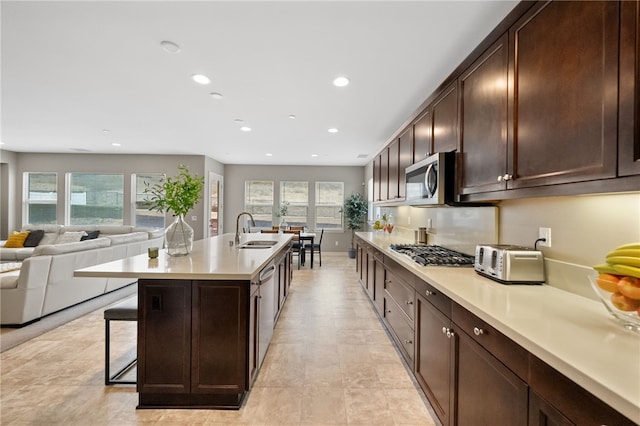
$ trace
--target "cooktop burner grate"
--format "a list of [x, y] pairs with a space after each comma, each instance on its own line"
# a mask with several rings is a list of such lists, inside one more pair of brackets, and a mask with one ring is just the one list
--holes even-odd
[[392, 244], [390, 247], [391, 250], [408, 256], [418, 263], [424, 266], [444, 266], [467, 267], [473, 267], [475, 258], [473, 256], [462, 253], [436, 245], [412, 244]]

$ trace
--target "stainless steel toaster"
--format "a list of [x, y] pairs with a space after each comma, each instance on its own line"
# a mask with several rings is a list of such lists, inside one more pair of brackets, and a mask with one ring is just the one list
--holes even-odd
[[476, 249], [474, 267], [476, 272], [482, 275], [504, 284], [541, 284], [545, 281], [544, 272], [544, 260], [543, 255], [540, 251], [525, 247], [510, 245], [478, 245]]

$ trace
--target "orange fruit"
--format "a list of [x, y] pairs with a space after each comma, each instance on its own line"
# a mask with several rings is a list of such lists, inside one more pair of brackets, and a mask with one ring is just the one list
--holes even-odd
[[611, 301], [614, 306], [618, 309], [622, 311], [627, 312], [634, 311], [640, 308], [640, 301], [638, 300], [631, 299], [627, 297], [620, 293], [613, 293], [611, 296]]
[[603, 273], [598, 276], [596, 281], [597, 285], [602, 289], [606, 291], [614, 293], [618, 291], [618, 282], [620, 281], [620, 277], [612, 274]]
[[617, 284], [618, 291], [625, 296], [631, 299], [635, 300], [640, 301], [640, 278], [632, 277], [625, 276], [620, 279]]

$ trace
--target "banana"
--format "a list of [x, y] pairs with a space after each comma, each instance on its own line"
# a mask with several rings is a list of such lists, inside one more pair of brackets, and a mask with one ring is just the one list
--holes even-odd
[[630, 243], [619, 246], [614, 249], [615, 252], [615, 250], [624, 249], [640, 249], [640, 242], [636, 243]]
[[640, 257], [617, 256], [606, 257], [607, 263], [614, 265], [620, 265], [633, 266], [640, 267]]
[[640, 249], [615, 249], [607, 254], [607, 258], [611, 257], [622, 256], [627, 256], [640, 258]]
[[616, 272], [616, 274], [621, 275], [631, 276], [633, 277], [640, 278], [640, 268], [632, 266], [617, 264], [613, 265], [612, 264], [613, 269], [619, 272]]
[[613, 266], [609, 264], [599, 264], [592, 267], [596, 270], [596, 271], [602, 274], [607, 274], [620, 275], [620, 272], [613, 268]]

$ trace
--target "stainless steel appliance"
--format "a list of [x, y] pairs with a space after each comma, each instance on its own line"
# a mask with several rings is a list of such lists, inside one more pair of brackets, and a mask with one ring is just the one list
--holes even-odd
[[408, 205], [441, 205], [454, 203], [455, 177], [455, 152], [448, 152], [446, 153], [436, 153], [406, 168], [406, 187], [405, 200]]
[[544, 260], [543, 255], [540, 251], [525, 247], [510, 245], [478, 245], [476, 248], [474, 267], [477, 273], [504, 284], [541, 284], [545, 281], [544, 274]]
[[391, 250], [408, 256], [417, 263], [424, 266], [445, 266], [468, 267], [472, 267], [474, 260], [473, 256], [462, 253], [436, 245], [414, 244], [391, 244], [390, 247]]

